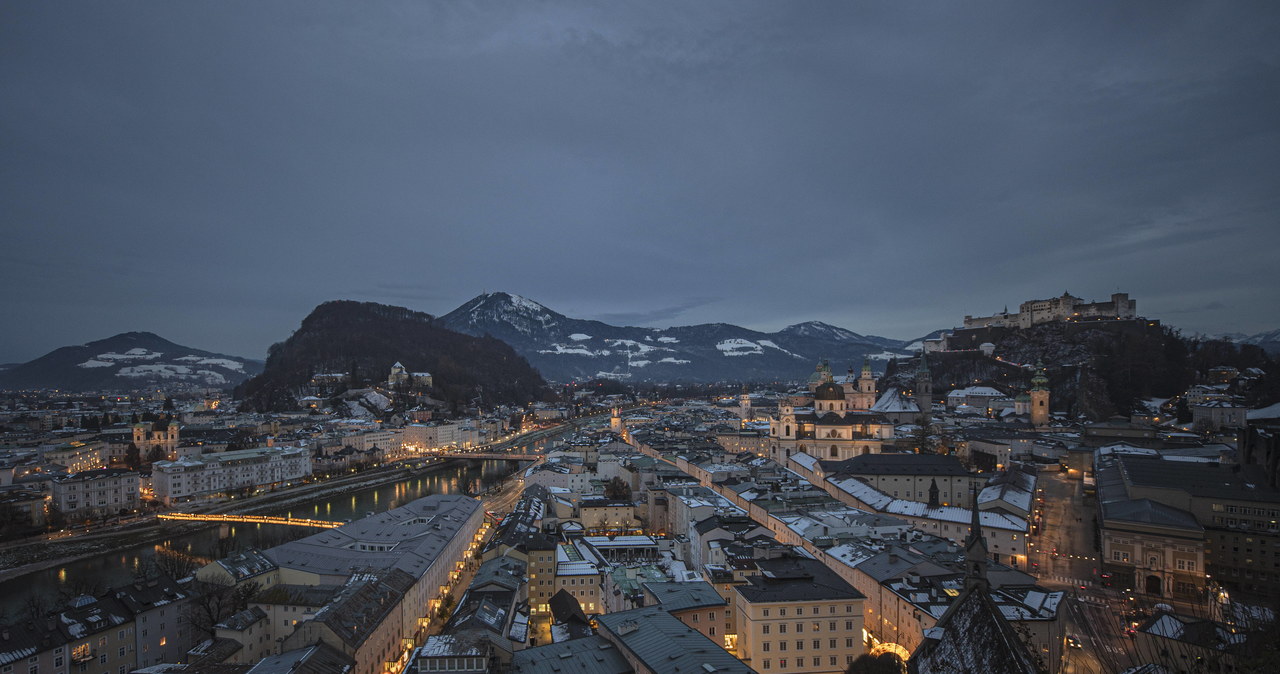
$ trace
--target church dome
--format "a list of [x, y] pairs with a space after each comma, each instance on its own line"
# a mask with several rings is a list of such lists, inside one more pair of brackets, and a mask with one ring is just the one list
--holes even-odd
[[832, 401], [844, 399], [844, 393], [841, 387], [833, 383], [828, 382], [818, 386], [815, 390], [815, 400]]

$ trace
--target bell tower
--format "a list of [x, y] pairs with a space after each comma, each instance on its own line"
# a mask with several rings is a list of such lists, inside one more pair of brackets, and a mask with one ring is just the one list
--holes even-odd
[[875, 404], [876, 382], [868, 359], [864, 357], [864, 360], [861, 371], [856, 383], [856, 391], [854, 395], [853, 409], [860, 410], [868, 410]]
[[926, 427], [931, 421], [932, 401], [933, 394], [931, 374], [927, 362], [927, 355], [922, 349], [920, 359], [915, 374], [915, 400], [920, 411], [919, 424]]
[[1032, 426], [1037, 429], [1047, 428], [1049, 424], [1049, 403], [1050, 393], [1048, 385], [1049, 381], [1042, 362], [1036, 365], [1037, 370], [1031, 381], [1032, 387], [1029, 393], [1031, 405], [1030, 416]]

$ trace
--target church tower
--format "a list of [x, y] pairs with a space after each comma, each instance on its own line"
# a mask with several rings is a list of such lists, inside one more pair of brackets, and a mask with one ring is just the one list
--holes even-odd
[[864, 361], [860, 375], [857, 380], [857, 388], [852, 407], [856, 410], [868, 410], [875, 404], [876, 386], [876, 381], [872, 373], [870, 364], [868, 359], [864, 357]]
[[745, 421], [752, 418], [751, 402], [750, 395], [745, 384], [744, 384], [738, 399], [739, 404], [740, 418]]
[[978, 508], [978, 491], [976, 485], [972, 490], [972, 517], [970, 531], [965, 547], [966, 587], [977, 585], [984, 591], [988, 583], [987, 573], [988, 555], [988, 549], [983, 535], [981, 531], [980, 512]]
[[625, 429], [620, 412], [620, 408], [615, 407], [612, 411], [610, 422], [610, 430], [620, 435], [625, 435]]
[[920, 411], [919, 424], [926, 427], [931, 421], [932, 403], [932, 383], [931, 374], [928, 366], [926, 353], [922, 349], [915, 375], [915, 400]]
[[1050, 392], [1048, 386], [1049, 381], [1042, 363], [1037, 363], [1036, 367], [1037, 371], [1031, 381], [1032, 387], [1029, 393], [1031, 404], [1030, 416], [1032, 426], [1038, 429], [1047, 428], [1049, 424], [1049, 402]]

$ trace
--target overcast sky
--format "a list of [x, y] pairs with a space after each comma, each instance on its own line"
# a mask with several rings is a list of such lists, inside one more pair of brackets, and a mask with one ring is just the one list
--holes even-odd
[[0, 362], [27, 360], [59, 346], [145, 329], [188, 346], [259, 358], [321, 301], [342, 298], [386, 302], [441, 315], [487, 289], [523, 294], [567, 315], [655, 327], [721, 321], [766, 330], [817, 319], [866, 333], [905, 338], [1066, 290], [1090, 300], [1128, 291], [1143, 313], [1196, 333], [1280, 329], [1280, 3], [628, 2], [191, 2], [65, 3], [8, 1], [0, 12], [0, 316]]

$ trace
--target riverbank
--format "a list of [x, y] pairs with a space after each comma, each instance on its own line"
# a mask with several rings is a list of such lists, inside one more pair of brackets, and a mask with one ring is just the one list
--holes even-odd
[[[157, 543], [170, 538], [218, 526], [217, 524], [159, 522], [151, 515], [144, 519], [115, 526], [108, 530], [77, 536], [19, 544], [0, 551], [0, 582], [103, 554], [112, 550]], [[375, 488], [412, 477], [455, 467], [468, 459], [445, 459], [421, 468], [413, 468], [406, 465], [387, 466], [347, 476], [279, 490], [248, 498], [227, 500], [185, 510], [189, 512], [232, 514], [257, 514], [329, 497], [340, 493]]]

